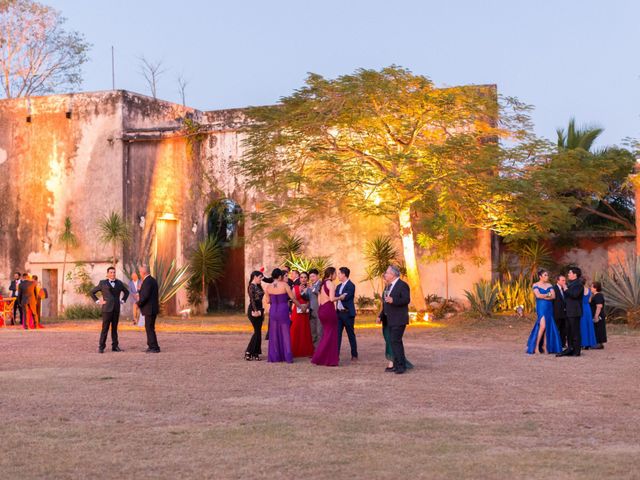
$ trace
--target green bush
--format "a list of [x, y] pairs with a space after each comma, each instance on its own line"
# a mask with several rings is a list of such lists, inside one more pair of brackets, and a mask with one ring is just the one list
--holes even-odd
[[533, 283], [531, 279], [521, 274], [517, 277], [513, 278], [509, 275], [502, 281], [498, 281], [493, 284], [496, 289], [497, 301], [494, 312], [509, 312], [513, 313], [517, 307], [522, 306], [524, 312], [529, 313], [535, 310], [535, 297], [533, 293]]
[[356, 298], [355, 302], [358, 309], [373, 308], [375, 308], [376, 304], [375, 298], [368, 297], [363, 295], [361, 295]]
[[465, 294], [470, 303], [472, 312], [477, 314], [484, 318], [490, 317], [495, 308], [497, 301], [497, 288], [488, 281], [482, 280], [482, 281], [475, 283], [472, 292], [465, 290]]
[[630, 327], [635, 328], [640, 328], [640, 260], [628, 259], [624, 264], [621, 262], [610, 267], [606, 274], [602, 279], [603, 287], [603, 293], [605, 297], [607, 306], [621, 312], [623, 312]]
[[101, 318], [101, 309], [98, 305], [74, 304], [65, 308], [65, 318], [73, 320], [82, 319], [97, 319]]

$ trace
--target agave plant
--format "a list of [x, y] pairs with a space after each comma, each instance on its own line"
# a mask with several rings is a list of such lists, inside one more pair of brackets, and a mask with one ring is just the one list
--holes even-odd
[[490, 317], [495, 307], [497, 300], [497, 288], [489, 282], [485, 280], [482, 280], [474, 284], [474, 287], [472, 291], [465, 290], [465, 297], [469, 300], [472, 311], [484, 318]]
[[330, 258], [324, 256], [306, 257], [293, 253], [289, 257], [285, 262], [285, 265], [300, 272], [308, 272], [310, 269], [315, 268], [321, 273], [327, 268], [331, 266], [332, 262]]
[[606, 275], [602, 278], [603, 286], [603, 290], [608, 306], [624, 311], [626, 314], [627, 322], [632, 328], [636, 328], [640, 327], [640, 259], [634, 260], [628, 259], [625, 264], [619, 261], [618, 264], [610, 267]]
[[528, 313], [533, 311], [535, 306], [535, 298], [532, 287], [533, 283], [531, 279], [521, 274], [521, 275], [513, 279], [509, 277], [503, 281], [499, 281], [494, 284], [497, 294], [497, 300], [496, 311], [503, 312], [514, 312], [518, 307], [522, 307], [524, 312]]
[[178, 268], [174, 259], [168, 263], [159, 258], [155, 258], [150, 267], [151, 271], [151, 275], [155, 278], [158, 283], [159, 302], [161, 306], [170, 300], [180, 289], [186, 285], [190, 278], [190, 268], [188, 264]]

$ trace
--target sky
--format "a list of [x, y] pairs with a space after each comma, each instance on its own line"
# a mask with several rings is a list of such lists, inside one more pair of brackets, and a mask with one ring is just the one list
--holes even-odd
[[302, 86], [309, 71], [331, 78], [363, 68], [379, 69], [394, 63], [431, 79], [439, 86], [470, 84], [497, 84], [500, 94], [516, 97], [535, 108], [533, 115], [537, 133], [555, 141], [555, 130], [574, 116], [579, 125], [595, 125], [606, 128], [598, 146], [620, 144], [625, 137], [640, 138], [640, 0], [341, 0], [306, 1], [302, 0], [196, 0], [179, 2], [163, 0], [39, 0], [63, 12], [69, 28], [80, 31], [93, 46], [85, 70], [82, 91], [111, 90], [111, 46], [115, 49], [116, 88], [150, 94], [140, 71], [140, 57], [162, 61], [167, 72], [159, 80], [158, 98], [180, 102], [177, 77], [187, 78], [186, 103], [200, 111], [271, 104]]

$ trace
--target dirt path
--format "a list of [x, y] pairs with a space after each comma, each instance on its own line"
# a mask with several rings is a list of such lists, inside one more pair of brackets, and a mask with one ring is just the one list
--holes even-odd
[[246, 362], [241, 357], [249, 338], [239, 318], [214, 322], [217, 327], [193, 332], [166, 322], [159, 336], [162, 354], [146, 356], [143, 331], [125, 329], [121, 334], [122, 353], [96, 354], [98, 323], [57, 324], [39, 332], [0, 328], [0, 478], [154, 478], [271, 479], [484, 478], [625, 479], [640, 478], [640, 334], [613, 325], [605, 351], [589, 351], [580, 358], [530, 357], [523, 353], [529, 326], [526, 322], [496, 321], [410, 329], [405, 340], [407, 354], [417, 368], [404, 376], [384, 373], [383, 344], [379, 330], [365, 327], [357, 331], [362, 361], [352, 365], [348, 359], [347, 341], [343, 342], [343, 367], [319, 368], [300, 358], [293, 365]]

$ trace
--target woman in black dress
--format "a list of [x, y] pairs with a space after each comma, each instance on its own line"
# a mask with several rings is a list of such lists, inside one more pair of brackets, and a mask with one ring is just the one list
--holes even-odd
[[596, 281], [591, 284], [591, 290], [592, 296], [590, 300], [590, 306], [595, 329], [595, 333], [597, 344], [594, 348], [597, 349], [603, 349], [604, 345], [607, 341], [606, 327], [604, 310], [605, 302], [604, 296], [602, 292], [602, 287], [601, 282]]
[[261, 330], [264, 319], [264, 308], [262, 302], [264, 295], [264, 291], [261, 285], [263, 274], [259, 271], [253, 271], [250, 276], [248, 291], [249, 302], [248, 311], [248, 317], [253, 327], [254, 331], [245, 353], [245, 360], [250, 361], [254, 360], [261, 361], [260, 355], [262, 354], [261, 347]]

